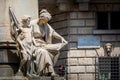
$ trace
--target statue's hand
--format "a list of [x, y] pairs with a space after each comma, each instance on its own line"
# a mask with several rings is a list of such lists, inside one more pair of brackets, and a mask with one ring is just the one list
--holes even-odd
[[63, 37], [62, 39], [62, 43], [68, 44], [68, 43]]

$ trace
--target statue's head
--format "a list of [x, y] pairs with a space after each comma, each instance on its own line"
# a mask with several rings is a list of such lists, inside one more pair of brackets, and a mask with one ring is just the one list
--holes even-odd
[[106, 51], [108, 55], [109, 56], [112, 50], [112, 44], [110, 43], [106, 43], [105, 46]]
[[31, 16], [27, 15], [23, 15], [22, 19], [22, 23], [25, 27], [26, 26], [30, 24]]
[[40, 11], [39, 22], [40, 25], [46, 24], [50, 19], [51, 21], [52, 16], [51, 15], [46, 9], [43, 9]]

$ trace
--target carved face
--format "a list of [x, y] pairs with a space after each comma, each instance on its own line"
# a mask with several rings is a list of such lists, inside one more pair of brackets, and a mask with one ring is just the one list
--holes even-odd
[[108, 43], [105, 45], [106, 49], [107, 52], [111, 52], [112, 48], [112, 44], [110, 43]]
[[28, 26], [30, 23], [31, 18], [29, 17], [27, 18], [22, 20], [23, 26]]
[[46, 17], [42, 16], [40, 16], [39, 20], [39, 24], [42, 25], [46, 24], [48, 21], [48, 19]]
[[113, 47], [109, 46], [106, 46], [107, 52], [111, 52], [111, 48]]

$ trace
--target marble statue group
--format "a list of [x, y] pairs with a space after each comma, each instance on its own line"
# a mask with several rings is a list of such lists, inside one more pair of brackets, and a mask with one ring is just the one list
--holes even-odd
[[[46, 75], [50, 74], [50, 76], [55, 76], [56, 74], [54, 70], [54, 59], [55, 55], [57, 55], [60, 49], [67, 44], [67, 41], [52, 28], [48, 23], [48, 21], [50, 21], [52, 17], [50, 13], [45, 9], [42, 9], [40, 12], [39, 18], [34, 20], [32, 20], [31, 16], [27, 15], [23, 15], [23, 17], [21, 17], [21, 22], [18, 21], [11, 7], [9, 8], [10, 22], [11, 29], [10, 31], [11, 37], [15, 42], [17, 45], [18, 52], [20, 56], [21, 61], [20, 63], [19, 70], [17, 71], [21, 71], [21, 68], [25, 66], [26, 63], [27, 65], [27, 69], [26, 74], [31, 76], [32, 75], [39, 76]], [[61, 41], [58, 43], [54, 43], [53, 45], [52, 41], [53, 37]]]

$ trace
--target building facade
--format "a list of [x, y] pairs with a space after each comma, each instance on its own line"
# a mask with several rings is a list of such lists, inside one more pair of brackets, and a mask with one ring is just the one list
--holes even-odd
[[[56, 66], [59, 66], [61, 64], [66, 67], [66, 76], [67, 80], [99, 80], [97, 79], [105, 80], [103, 79], [109, 80], [107, 79], [115, 80], [119, 80], [120, 78], [120, 58], [119, 60], [120, 54], [120, 26], [119, 21], [120, 17], [120, 0], [49, 0], [43, 1], [45, 0], [39, 0], [39, 9], [40, 11], [43, 7], [49, 10], [49, 12], [51, 12], [53, 16], [52, 20], [50, 23], [56, 31], [66, 38], [66, 40], [70, 43], [65, 47], [63, 48], [59, 57], [59, 61], [57, 62]], [[104, 46], [108, 43], [112, 44], [112, 48], [110, 52], [106, 50], [106, 46]]]

